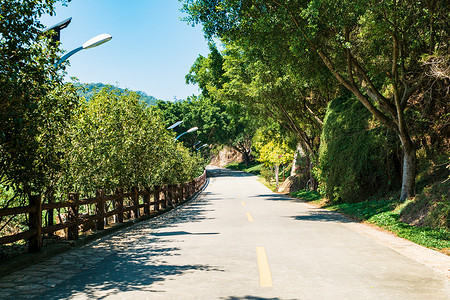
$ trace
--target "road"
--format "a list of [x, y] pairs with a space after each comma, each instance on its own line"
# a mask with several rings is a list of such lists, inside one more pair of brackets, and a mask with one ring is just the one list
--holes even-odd
[[[252, 299], [450, 299], [450, 280], [437, 271], [396, 251], [360, 229], [363, 225], [352, 222], [337, 214], [312, 207], [307, 204], [273, 193], [257, 181], [256, 177], [245, 173], [214, 168], [209, 170], [210, 179], [207, 187], [198, 198], [162, 216], [141, 223], [13, 274], [0, 279], [0, 285], [3, 289], [3, 298], [22, 299], [223, 299], [227, 300]], [[447, 256], [436, 253], [437, 257], [446, 264], [450, 262]], [[36, 276], [40, 276], [41, 281], [36, 282]]]

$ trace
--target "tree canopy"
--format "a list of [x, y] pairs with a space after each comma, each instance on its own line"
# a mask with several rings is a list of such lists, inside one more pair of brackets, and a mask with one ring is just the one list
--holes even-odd
[[297, 64], [290, 64], [298, 78], [311, 78], [310, 74], [316, 73], [317, 63], [326, 68], [335, 81], [347, 89], [369, 110], [376, 120], [397, 134], [402, 145], [404, 161], [401, 200], [414, 195], [414, 185], [416, 158], [416, 148], [411, 130], [415, 119], [409, 112], [417, 94], [428, 92], [429, 87], [424, 79], [427, 75], [427, 62], [435, 57], [448, 57], [448, 34], [449, 4], [445, 1], [401, 1], [393, 0], [380, 2], [371, 0], [359, 1], [352, 0], [348, 1], [313, 0], [309, 1], [281, 1], [259, 0], [254, 1], [216, 0], [184, 1], [184, 11], [189, 14], [187, 20], [192, 24], [202, 24], [206, 36], [219, 38], [226, 43], [236, 44], [246, 52], [256, 52], [283, 65], [287, 62], [297, 60]]

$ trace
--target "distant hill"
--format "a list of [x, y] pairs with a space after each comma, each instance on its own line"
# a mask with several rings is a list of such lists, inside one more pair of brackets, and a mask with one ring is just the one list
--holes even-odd
[[[79, 95], [88, 99], [89, 99], [93, 96], [95, 92], [100, 90], [105, 87], [110, 87], [111, 89], [118, 90], [122, 92], [126, 92], [126, 89], [123, 89], [116, 86], [104, 84], [102, 83], [89, 83], [85, 84], [75, 83], [74, 85], [77, 87], [81, 87], [85, 90], [79, 89]], [[155, 105], [158, 99], [150, 95], [149, 95], [142, 91], [133, 91], [135, 92], [141, 96], [141, 100], [146, 103], [150, 106]]]

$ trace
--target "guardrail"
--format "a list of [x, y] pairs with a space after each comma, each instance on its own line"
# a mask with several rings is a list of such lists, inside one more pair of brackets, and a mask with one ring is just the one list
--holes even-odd
[[[115, 194], [105, 195], [104, 191], [98, 190], [94, 198], [80, 199], [78, 193], [69, 193], [67, 201], [55, 203], [43, 203], [40, 195], [30, 197], [28, 206], [0, 209], [0, 217], [23, 214], [28, 214], [29, 230], [12, 235], [0, 237], [0, 245], [12, 243], [21, 240], [28, 240], [28, 252], [39, 252], [43, 245], [43, 234], [51, 234], [60, 230], [67, 229], [67, 239], [72, 240], [79, 239], [80, 226], [93, 227], [97, 230], [101, 230], [110, 223], [123, 223], [125, 219], [135, 219], [141, 216], [154, 214], [187, 200], [200, 190], [206, 180], [206, 170], [202, 175], [190, 182], [177, 185], [158, 186], [151, 189], [140, 190], [134, 187], [131, 192], [125, 193], [123, 189], [117, 189]], [[53, 213], [54, 209], [65, 210], [65, 218], [60, 218], [61, 223], [42, 226], [43, 216], [44, 211]], [[95, 213], [80, 215], [82, 206], [95, 206]], [[83, 211], [90, 211], [89, 207]]]

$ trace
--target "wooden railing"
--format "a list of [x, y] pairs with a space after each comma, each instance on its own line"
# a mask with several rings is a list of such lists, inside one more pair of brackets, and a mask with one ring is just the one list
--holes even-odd
[[[206, 180], [206, 172], [191, 182], [177, 185], [170, 185], [141, 190], [134, 188], [129, 193], [125, 193], [122, 189], [118, 189], [115, 194], [107, 195], [101, 190], [97, 192], [95, 198], [79, 199], [79, 195], [75, 193], [69, 194], [68, 201], [55, 203], [42, 203], [41, 196], [31, 196], [28, 206], [0, 209], [0, 217], [24, 214], [28, 214], [29, 230], [12, 235], [0, 237], [0, 245], [12, 243], [21, 240], [28, 240], [28, 252], [39, 252], [43, 244], [43, 235], [53, 233], [57, 231], [67, 229], [67, 239], [74, 240], [79, 238], [80, 227], [84, 225], [93, 227], [97, 230], [102, 230], [113, 219], [112, 223], [123, 223], [125, 219], [135, 219], [141, 216], [154, 214], [187, 200], [200, 190]], [[42, 226], [43, 216], [45, 211], [53, 213], [56, 209], [66, 211], [64, 221], [57, 224], [48, 224], [44, 227]], [[88, 205], [95, 206], [95, 213], [80, 215], [81, 208]]]

